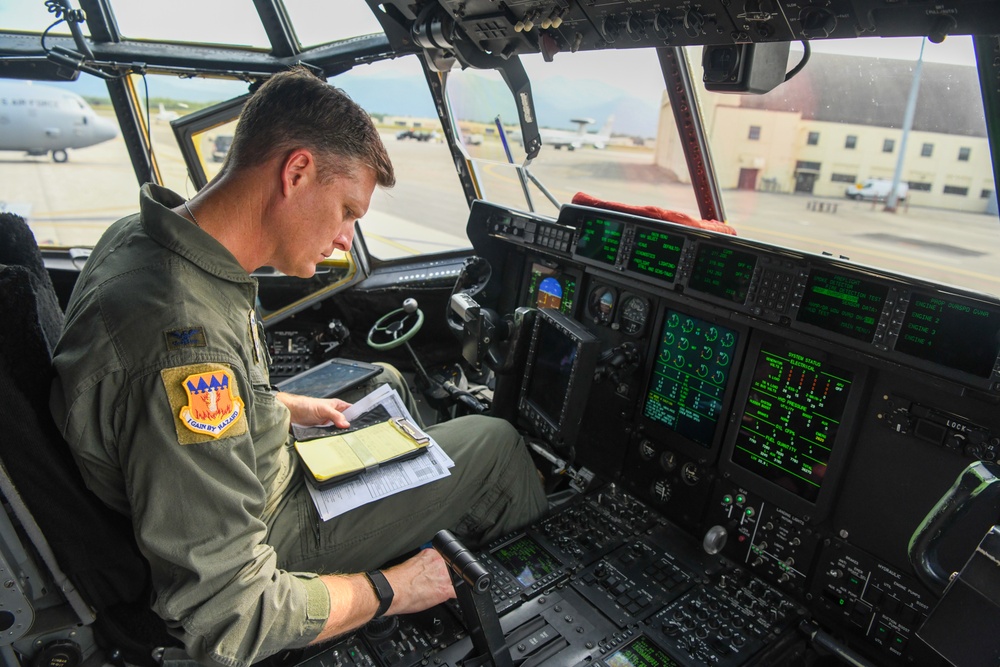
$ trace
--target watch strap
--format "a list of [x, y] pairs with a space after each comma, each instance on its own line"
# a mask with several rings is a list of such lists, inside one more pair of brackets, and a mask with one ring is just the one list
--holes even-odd
[[385, 575], [379, 570], [375, 570], [366, 572], [366, 576], [373, 588], [379, 602], [379, 606], [373, 618], [377, 619], [383, 616], [388, 610], [394, 598], [394, 592]]

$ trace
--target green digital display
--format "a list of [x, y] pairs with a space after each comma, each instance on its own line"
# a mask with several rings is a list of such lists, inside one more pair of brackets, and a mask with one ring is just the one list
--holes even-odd
[[673, 310], [667, 310], [659, 345], [643, 408], [643, 415], [650, 420], [660, 423], [706, 448], [712, 446], [721, 412], [738, 336], [735, 330]]
[[615, 265], [621, 245], [624, 223], [617, 221], [595, 218], [588, 218], [583, 220], [576, 248], [576, 255], [610, 265]]
[[651, 229], [637, 229], [635, 236], [635, 246], [628, 264], [628, 269], [632, 272], [669, 281], [674, 281], [684, 241], [682, 237]]
[[854, 377], [853, 373], [819, 358], [819, 354], [802, 351], [775, 351], [764, 344], [761, 348], [755, 364], [752, 383], [743, 410], [732, 459], [737, 464], [811, 503], [815, 503], [825, 478]]
[[945, 298], [941, 296], [913, 292], [895, 346], [896, 351], [980, 377], [990, 378], [1000, 353], [1000, 308], [972, 301]]
[[858, 278], [814, 269], [810, 274], [797, 317], [798, 321], [869, 343], [873, 341], [878, 323], [888, 292], [888, 286]]
[[756, 255], [710, 244], [699, 244], [688, 287], [692, 289], [728, 301], [741, 304], [745, 302], [756, 265]]
[[677, 662], [651, 641], [643, 635], [605, 659], [607, 667], [680, 667], [680, 663]]

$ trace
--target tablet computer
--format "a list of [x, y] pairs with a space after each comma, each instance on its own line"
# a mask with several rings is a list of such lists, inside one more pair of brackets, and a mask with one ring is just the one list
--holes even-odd
[[364, 362], [342, 358], [333, 358], [275, 385], [280, 391], [290, 393], [320, 398], [338, 397], [343, 393], [382, 373], [383, 367]]

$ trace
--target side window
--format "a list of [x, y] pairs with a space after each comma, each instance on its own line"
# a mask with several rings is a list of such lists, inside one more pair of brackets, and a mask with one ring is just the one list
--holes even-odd
[[857, 145], [857, 135], [847, 135], [845, 141], [844, 147], [847, 149], [855, 149]]
[[104, 82], [91, 76], [81, 76], [76, 82], [42, 83], [0, 79], [0, 97], [12, 103], [0, 106], [0, 134], [16, 133], [25, 139], [23, 150], [6, 152], [0, 164], [0, 210], [15, 213], [25, 218], [40, 245], [61, 247], [94, 245], [108, 225], [138, 209], [138, 185]]

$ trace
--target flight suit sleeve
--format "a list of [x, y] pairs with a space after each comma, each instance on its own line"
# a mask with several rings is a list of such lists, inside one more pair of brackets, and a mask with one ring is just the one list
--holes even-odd
[[[114, 415], [113, 429], [139, 547], [150, 563], [156, 597], [153, 608], [184, 642], [190, 655], [201, 662], [243, 667], [286, 648], [303, 647], [317, 636], [329, 614], [329, 595], [316, 574], [284, 572], [277, 567], [275, 551], [265, 543], [266, 525], [260, 520], [267, 495], [255, 473], [255, 449], [246, 421], [247, 401], [255, 400], [248, 385], [226, 364], [200, 364], [189, 367], [147, 373], [125, 388]], [[199, 406], [197, 392], [201, 386], [211, 387], [213, 380], [227, 391], [216, 391], [215, 408], [229, 400], [230, 404], [215, 420]], [[176, 421], [186, 409], [183, 417], [210, 430], [216, 425], [222, 432], [199, 434]], [[168, 386], [181, 391], [181, 382], [190, 382], [194, 389], [183, 397], [169, 395]]]

